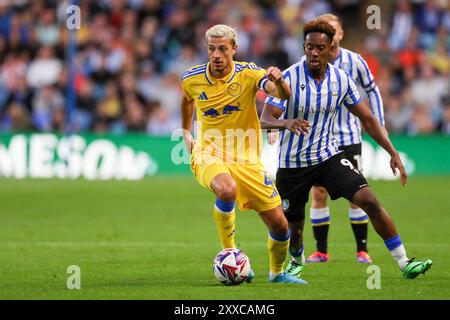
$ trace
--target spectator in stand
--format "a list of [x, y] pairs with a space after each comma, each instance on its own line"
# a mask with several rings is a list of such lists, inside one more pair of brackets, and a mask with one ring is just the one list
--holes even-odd
[[53, 48], [48, 46], [44, 46], [39, 49], [37, 56], [30, 64], [27, 73], [27, 80], [29, 85], [34, 88], [39, 88], [48, 85], [52, 85], [56, 83], [59, 75], [62, 70], [62, 63], [56, 56]]
[[[412, 82], [411, 87], [412, 96], [414, 103], [418, 104], [419, 111], [427, 114], [430, 116], [433, 123], [438, 123], [441, 116], [441, 105], [442, 99], [448, 92], [449, 86], [448, 77], [438, 75], [429, 65], [425, 64], [421, 67], [420, 77]], [[421, 109], [426, 109], [427, 111], [423, 110]]]
[[414, 23], [419, 29], [420, 35], [419, 43], [421, 47], [427, 49], [431, 47], [435, 41], [437, 31], [444, 21], [445, 12], [441, 6], [441, 2], [437, 0], [425, 0], [423, 4], [419, 8], [416, 15]]
[[46, 132], [47, 131], [62, 130], [64, 127], [64, 118], [63, 114], [64, 110], [64, 98], [61, 92], [52, 85], [45, 86], [42, 86], [37, 92], [33, 100], [32, 107], [32, 118], [34, 126], [37, 130]]
[[[433, 128], [437, 131], [443, 130], [447, 109], [442, 107], [441, 96], [448, 93], [450, 42], [450, 5], [440, 0], [398, 0], [390, 14], [383, 12], [382, 28], [376, 32], [365, 32], [367, 49], [354, 40], [361, 32], [362, 18], [367, 19], [360, 0], [318, 1], [309, 0], [261, 1], [180, 0], [174, 1], [142, 0], [81, 0], [80, 4], [82, 28], [76, 32], [77, 48], [74, 60], [76, 101], [71, 119], [74, 132], [86, 131], [124, 133], [131, 131], [143, 131], [168, 134], [173, 122], [177, 124], [180, 71], [207, 59], [204, 50], [204, 32], [215, 23], [228, 23], [239, 29], [237, 61], [254, 61], [261, 66], [294, 64], [302, 56], [301, 37], [303, 25], [320, 14], [332, 11], [343, 14], [346, 22], [348, 45], [360, 51], [368, 63], [379, 85], [384, 99], [392, 100], [391, 106], [385, 106], [400, 120], [393, 120], [393, 130], [401, 130], [406, 116], [412, 124], [415, 104], [424, 105], [418, 111], [432, 115]], [[53, 91], [51, 101], [64, 100], [62, 106], [66, 106], [68, 66], [65, 50], [69, 33], [65, 26], [67, 6], [71, 4], [70, 0], [27, 0], [0, 6], [0, 126], [2, 130], [19, 130], [26, 128], [41, 131], [64, 130], [64, 109], [43, 101], [44, 92]], [[415, 103], [405, 103], [402, 97], [412, 95]], [[259, 93], [257, 101], [264, 100], [264, 93]]]
[[391, 49], [395, 51], [404, 48], [406, 44], [407, 39], [409, 39], [410, 34], [413, 24], [414, 17], [410, 0], [400, 0], [396, 2], [397, 7], [394, 15], [391, 29], [389, 37], [389, 45]]
[[407, 126], [407, 133], [411, 135], [422, 134], [430, 134], [435, 130], [437, 126], [432, 119], [432, 115], [429, 111], [427, 105], [422, 103], [418, 103], [414, 107], [410, 121]]
[[387, 96], [383, 99], [385, 108], [385, 118], [386, 128], [388, 132], [396, 134], [401, 133], [405, 133], [406, 129], [411, 117], [412, 110], [408, 105], [404, 103], [404, 98], [402, 97], [400, 98], [394, 95]]

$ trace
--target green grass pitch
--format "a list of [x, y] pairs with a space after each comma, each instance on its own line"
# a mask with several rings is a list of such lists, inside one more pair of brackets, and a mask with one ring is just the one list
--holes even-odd
[[[330, 203], [332, 219], [329, 237], [329, 252], [332, 260], [327, 264], [306, 265], [304, 277], [310, 284], [306, 286], [267, 283], [268, 266], [267, 231], [255, 211], [237, 212], [237, 243], [248, 255], [256, 275], [255, 282], [234, 287], [223, 286], [214, 279], [211, 270], [212, 259], [220, 249], [212, 215], [213, 195], [199, 186], [192, 177], [159, 177], [136, 182], [122, 182], [35, 180], [0, 180], [1, 225], [0, 240], [0, 299], [258, 299], [450, 299], [450, 177], [411, 177], [405, 189], [399, 182], [371, 182], [373, 189], [394, 220], [410, 257], [431, 258], [434, 263], [432, 269], [425, 275], [412, 280], [403, 279], [397, 265], [370, 225], [369, 232], [369, 250], [376, 265], [381, 268], [381, 289], [369, 290], [366, 285], [367, 265], [355, 263], [355, 246], [348, 218], [346, 201], [340, 200]], [[66, 286], [68, 265], [78, 265], [81, 269], [81, 290], [69, 290]], [[305, 227], [305, 247], [307, 255], [315, 248], [309, 220]]]

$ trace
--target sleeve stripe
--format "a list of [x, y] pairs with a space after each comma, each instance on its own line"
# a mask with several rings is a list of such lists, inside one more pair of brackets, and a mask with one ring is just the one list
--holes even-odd
[[[363, 86], [364, 87], [369, 86], [370, 84], [370, 80], [368, 79], [372, 79], [374, 77], [372, 76], [371, 78], [371, 74], [367, 64], [363, 58], [359, 55], [358, 54], [358, 59], [364, 67], [367, 79], [369, 82], [368, 84], [365, 84], [363, 80], [365, 79], [361, 77], [361, 83]], [[361, 76], [361, 74], [359, 75]]]
[[270, 99], [265, 103], [268, 104], [269, 104], [278, 108], [284, 111], [287, 109], [283, 106], [283, 103], [277, 103], [271, 99]]
[[374, 91], [377, 87], [376, 85], [375, 87], [374, 87], [371, 89], [366, 91], [367, 95], [368, 94]]
[[183, 80], [189, 77], [200, 74], [204, 73], [206, 70], [206, 68], [202, 69], [196, 70], [195, 71], [187, 72], [183, 75]]
[[385, 125], [383, 108], [382, 103], [382, 101], [378, 87], [375, 87], [373, 91], [369, 94], [369, 98], [370, 106], [372, 110], [372, 112], [378, 119], [384, 128]]
[[368, 84], [362, 87], [365, 89], [370, 88], [372, 84], [373, 84], [375, 79], [373, 77]]
[[265, 76], [263, 77], [262, 77], [260, 81], [258, 83], [258, 87], [263, 90], [265, 90], [265, 86], [268, 80], [268, 78], [269, 77]]
[[353, 76], [353, 60], [351, 55], [349, 51], [348, 50], [347, 55], [349, 62], [350, 66], [349, 66], [350, 68], [349, 73], [352, 78]]
[[353, 83], [355, 86], [356, 89], [356, 84], [355, 84], [353, 79], [350, 78], [350, 76], [347, 76], [348, 82], [348, 91], [349, 95], [353, 102], [357, 101], [356, 100], [360, 101], [361, 100], [359, 96], [358, 100], [355, 95], [353, 90], [350, 85], [350, 81], [353, 81]]
[[360, 103], [362, 99], [361, 96], [360, 98], [355, 101], [354, 99], [353, 102], [351, 104], [345, 101], [344, 100], [344, 105], [347, 107], [351, 107], [356, 105]]

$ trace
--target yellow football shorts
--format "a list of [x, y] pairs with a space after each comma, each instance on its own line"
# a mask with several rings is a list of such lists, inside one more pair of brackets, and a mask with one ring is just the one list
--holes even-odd
[[195, 161], [195, 157], [191, 156], [191, 169], [197, 181], [204, 187], [213, 192], [211, 187], [211, 183], [215, 176], [222, 173], [229, 173], [236, 183], [237, 187], [237, 202], [241, 211], [252, 209], [260, 213], [273, 209], [282, 203], [274, 182], [269, 176], [265, 170], [264, 166], [260, 163], [248, 165], [240, 164], [225, 164], [222, 160], [210, 161]]

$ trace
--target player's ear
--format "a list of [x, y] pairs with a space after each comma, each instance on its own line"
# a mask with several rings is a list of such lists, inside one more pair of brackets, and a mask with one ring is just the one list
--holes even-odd
[[334, 42], [333, 41], [330, 45], [330, 54], [333, 55], [336, 49], [335, 44], [334, 46]]

